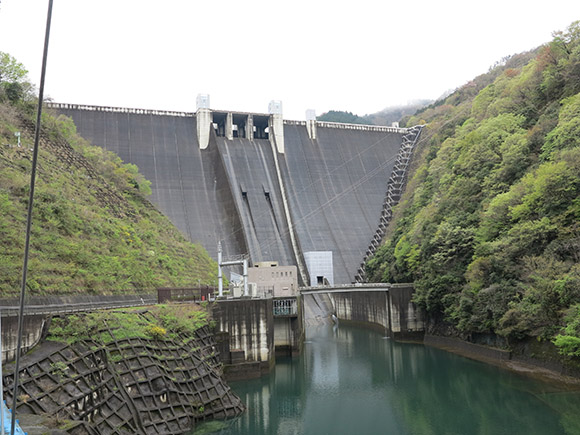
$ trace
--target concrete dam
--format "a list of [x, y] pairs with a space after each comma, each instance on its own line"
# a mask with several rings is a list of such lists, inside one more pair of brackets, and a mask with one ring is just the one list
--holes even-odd
[[135, 164], [152, 184], [152, 200], [189, 239], [204, 246], [213, 258], [217, 259], [217, 243], [221, 241], [224, 257], [247, 254], [251, 264], [264, 261], [275, 261], [282, 265], [296, 265], [302, 285], [322, 283], [345, 284], [361, 279], [361, 264], [377, 247], [390, 216], [390, 208], [398, 200], [412, 149], [422, 129], [342, 124], [316, 121], [313, 117], [306, 121], [283, 120], [280, 105], [271, 107], [268, 114], [233, 112], [213, 110], [198, 101], [198, 110], [194, 113], [158, 111], [50, 103], [50, 109], [73, 118], [79, 134], [92, 143], [118, 154], [124, 162]]

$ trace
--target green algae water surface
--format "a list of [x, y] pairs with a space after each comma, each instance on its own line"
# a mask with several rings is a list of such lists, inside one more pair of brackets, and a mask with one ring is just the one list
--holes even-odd
[[506, 371], [423, 345], [392, 342], [374, 331], [341, 325], [337, 329], [329, 326], [308, 329], [303, 355], [298, 358], [277, 360], [275, 371], [268, 376], [257, 380], [232, 383], [232, 387], [248, 407], [246, 413], [217, 432], [201, 427], [196, 432], [243, 435], [278, 434], [346, 435], [405, 434], [429, 435], [446, 434], [469, 435], [473, 434], [516, 435], [580, 434], [580, 392], [562, 390]]

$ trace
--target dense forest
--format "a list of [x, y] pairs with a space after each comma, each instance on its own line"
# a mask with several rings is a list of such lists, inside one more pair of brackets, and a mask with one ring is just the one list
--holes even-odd
[[345, 111], [341, 111], [331, 110], [315, 118], [319, 121], [336, 122], [344, 123], [357, 124], [368, 124], [364, 117], [361, 117], [351, 112]]
[[[201, 246], [189, 243], [169, 221], [149, 203], [146, 197], [151, 192], [150, 185], [132, 164], [124, 164], [118, 156], [101, 148], [92, 146], [76, 134], [74, 123], [66, 117], [43, 113], [38, 170], [34, 204], [28, 284], [31, 295], [40, 295], [82, 292], [99, 294], [132, 290], [150, 290], [165, 286], [191, 286], [200, 284], [215, 284], [217, 280], [217, 265]], [[0, 292], [3, 297], [15, 296], [19, 291], [23, 257], [26, 213], [28, 202], [36, 102], [34, 88], [27, 80], [25, 68], [7, 53], [0, 53]]]
[[573, 22], [566, 31], [556, 32], [552, 41], [536, 50], [507, 58], [498, 66], [406, 120], [406, 125], [427, 124], [414, 158], [414, 169], [384, 244], [366, 267], [371, 280], [386, 282], [416, 282], [415, 300], [429, 315], [431, 332], [456, 335], [465, 338], [478, 334], [496, 337], [498, 344], [508, 347], [528, 337], [554, 342], [562, 354], [572, 358], [580, 356], [580, 22]]
[[393, 122], [397, 122], [405, 116], [414, 114], [418, 110], [431, 103], [433, 100], [418, 100], [405, 105], [390, 106], [376, 113], [359, 116], [351, 112], [345, 111], [331, 110], [317, 117], [318, 121], [338, 122], [356, 124], [381, 125], [390, 126]]

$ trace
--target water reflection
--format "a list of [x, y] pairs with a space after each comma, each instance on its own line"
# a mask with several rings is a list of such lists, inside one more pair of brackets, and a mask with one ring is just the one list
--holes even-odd
[[303, 356], [294, 359], [278, 360], [274, 373], [262, 379], [231, 384], [233, 388], [247, 405], [248, 411], [219, 434], [401, 434], [580, 434], [580, 394], [576, 392], [558, 392], [545, 385], [484, 364], [421, 345], [394, 343], [374, 332], [342, 325], [336, 331], [328, 324], [322, 328], [309, 328]]

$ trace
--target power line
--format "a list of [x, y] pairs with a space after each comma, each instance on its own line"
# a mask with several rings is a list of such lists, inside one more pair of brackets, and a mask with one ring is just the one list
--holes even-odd
[[22, 339], [25, 297], [27, 277], [31, 228], [32, 220], [33, 203], [34, 199], [38, 153], [40, 135], [42, 110], [46, 69], [51, 21], [53, 0], [49, 0], [48, 7], [43, 55], [36, 122], [31, 174], [29, 200], [28, 204], [26, 232], [24, 255], [20, 296], [20, 300], [18, 324], [18, 334], [14, 375], [13, 400], [11, 428], [11, 434], [15, 435], [16, 413], [19, 380], [20, 352], [22, 344]]

